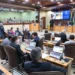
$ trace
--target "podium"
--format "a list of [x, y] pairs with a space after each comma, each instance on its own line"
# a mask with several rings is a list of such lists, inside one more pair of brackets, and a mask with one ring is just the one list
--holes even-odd
[[29, 30], [32, 31], [39, 31], [40, 30], [40, 26], [39, 23], [33, 23], [29, 25]]

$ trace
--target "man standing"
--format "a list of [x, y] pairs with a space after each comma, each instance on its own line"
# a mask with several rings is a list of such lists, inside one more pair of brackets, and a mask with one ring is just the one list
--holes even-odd
[[43, 21], [41, 17], [40, 24], [40, 31], [44, 30], [43, 29]]
[[53, 31], [54, 22], [53, 17], [54, 16], [51, 16], [50, 25], [50, 30]]

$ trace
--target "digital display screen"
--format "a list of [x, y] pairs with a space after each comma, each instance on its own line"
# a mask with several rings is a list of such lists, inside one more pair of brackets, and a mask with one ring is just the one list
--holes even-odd
[[70, 11], [69, 10], [67, 11], [63, 11], [63, 19], [70, 19]]
[[66, 10], [66, 11], [55, 12], [51, 12], [53, 13], [51, 14], [53, 18], [53, 19], [57, 20], [61, 19], [65, 20], [66, 19], [70, 19], [70, 10]]

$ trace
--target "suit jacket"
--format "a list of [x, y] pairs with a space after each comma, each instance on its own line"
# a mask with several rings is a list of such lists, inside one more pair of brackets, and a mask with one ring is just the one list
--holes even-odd
[[15, 43], [11, 42], [10, 45], [11, 46], [15, 48], [18, 55], [18, 56], [23, 57], [25, 54], [21, 51], [20, 46]]
[[25, 70], [28, 74], [32, 72], [36, 72], [49, 71], [60, 71], [66, 73], [66, 69], [65, 69], [61, 67], [56, 66], [48, 62], [40, 62], [28, 61], [30, 62], [25, 62], [24, 64], [24, 68]]
[[63, 43], [67, 41], [67, 37], [65, 33], [61, 32], [59, 35], [61, 38], [61, 40]]
[[36, 45], [37, 47], [39, 43], [37, 42], [40, 40], [38, 36], [37, 35], [35, 39], [34, 37], [34, 42], [36, 42]]

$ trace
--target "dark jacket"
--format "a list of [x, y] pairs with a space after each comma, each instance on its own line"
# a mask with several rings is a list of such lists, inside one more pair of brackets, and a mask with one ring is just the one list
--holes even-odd
[[15, 43], [11, 42], [10, 45], [11, 46], [15, 48], [17, 53], [20, 57], [23, 57], [25, 54], [21, 51], [20, 46]]
[[4, 27], [2, 26], [0, 26], [0, 38], [2, 38], [3, 40], [5, 32], [4, 31]]
[[63, 42], [63, 43], [67, 41], [67, 37], [65, 33], [63, 32], [62, 31], [59, 35], [61, 38], [61, 42]]
[[38, 46], [39, 42], [39, 40], [40, 40], [38, 36], [37, 35], [35, 39], [34, 37], [34, 42], [36, 42], [36, 46]]
[[40, 62], [28, 61], [30, 62], [25, 62], [24, 64], [24, 68], [27, 73], [36, 72], [49, 71], [62, 71], [60, 72], [66, 73], [66, 69], [65, 69], [61, 67], [56, 66], [48, 62]]
[[53, 26], [54, 24], [54, 20], [50, 20], [50, 26]]

